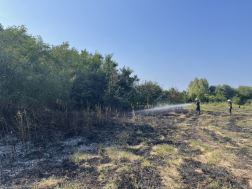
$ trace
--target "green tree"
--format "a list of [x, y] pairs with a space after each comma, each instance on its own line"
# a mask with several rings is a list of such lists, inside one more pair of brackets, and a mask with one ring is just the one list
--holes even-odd
[[107, 54], [109, 55], [105, 55], [105, 60], [102, 65], [102, 69], [104, 73], [105, 72], [107, 80], [109, 81], [110, 78], [118, 73], [117, 66], [118, 66], [118, 62], [117, 64], [116, 62], [112, 60], [113, 54]]
[[6, 55], [4, 59], [4, 55], [1, 61], [1, 69], [3, 76], [1, 81], [1, 96], [6, 102], [18, 105], [27, 106], [35, 106], [40, 105], [47, 104], [57, 99], [57, 83], [51, 74], [50, 67], [46, 64], [48, 59], [49, 50], [49, 46], [42, 41], [41, 37], [33, 37], [27, 34], [27, 29], [23, 26], [17, 27], [13, 26], [1, 31], [1, 52]]
[[0, 22], [0, 32], [4, 30], [4, 28], [2, 24]]
[[240, 105], [241, 101], [241, 98], [237, 96], [235, 96], [232, 98], [232, 102], [235, 104], [236, 104]]
[[185, 103], [189, 101], [189, 97], [187, 92], [184, 90], [183, 91], [179, 93], [178, 97], [178, 101], [182, 103]]
[[246, 100], [245, 104], [249, 106], [251, 106], [252, 104], [252, 99], [247, 99], [249, 100]]
[[169, 96], [169, 101], [172, 103], [177, 103], [179, 99], [179, 92], [177, 88], [175, 87], [171, 87], [169, 90], [169, 94], [168, 98]]
[[98, 104], [103, 104], [103, 98], [105, 94], [106, 81], [105, 80], [105, 75], [103, 72], [99, 71], [92, 71], [91, 69], [87, 69], [83, 72], [76, 73], [76, 79], [74, 80], [71, 92], [71, 96], [70, 96], [77, 108], [85, 108], [89, 106], [93, 108]]
[[199, 89], [200, 91], [206, 94], [210, 93], [209, 92], [209, 84], [207, 80], [205, 79], [207, 78], [201, 78], [198, 83]]
[[208, 81], [204, 78], [198, 79], [196, 76], [193, 82], [192, 80], [189, 84], [187, 89], [189, 97], [190, 96], [192, 96], [192, 94], [197, 94], [198, 92], [199, 91], [200, 91], [204, 93], [208, 93], [209, 91], [209, 86]]
[[215, 95], [224, 96], [224, 93], [223, 89], [221, 85], [217, 85], [215, 89]]
[[167, 90], [162, 90], [162, 92], [160, 96], [157, 98], [163, 103], [169, 103], [169, 91]]
[[[139, 81], [137, 75], [131, 76], [133, 72], [133, 70], [128, 67], [124, 67], [118, 70], [120, 71], [117, 74], [111, 75], [109, 81], [107, 89], [105, 90], [105, 94], [103, 98], [106, 105], [114, 107], [123, 108], [127, 108], [131, 106], [131, 104], [135, 105], [137, 100], [136, 95], [136, 91], [134, 87], [134, 83], [138, 81]], [[105, 74], [109, 74], [106, 71]]]
[[227, 99], [231, 99], [235, 94], [235, 90], [230, 86], [226, 84], [223, 84], [222, 89], [223, 87], [223, 94]]
[[197, 98], [198, 98], [200, 102], [208, 102], [209, 98], [207, 93], [206, 95], [203, 91], [199, 90], [197, 93]]
[[216, 101], [216, 96], [212, 95], [211, 95], [207, 98], [210, 100], [208, 101], [212, 103]]
[[227, 100], [226, 97], [225, 97], [218, 93], [215, 97], [215, 101], [218, 102], [223, 102]]
[[211, 85], [209, 88], [209, 94], [211, 95], [215, 95], [216, 86]]
[[[225, 97], [226, 99], [230, 99], [235, 95], [235, 91], [234, 88], [233, 88], [230, 86], [226, 84], [222, 85], [223, 86], [219, 85], [215, 86], [215, 89], [214, 94]], [[212, 89], [211, 90], [212, 92]]]
[[195, 102], [196, 97], [197, 99], [197, 94], [193, 93], [192, 93], [190, 97], [190, 101], [193, 102]]
[[248, 99], [252, 99], [252, 87], [248, 86], [244, 86], [240, 85], [237, 89], [238, 92], [241, 97], [241, 99], [243, 102], [247, 100]]
[[141, 104], [148, 104], [146, 105], [156, 104], [160, 99], [162, 95], [162, 91], [163, 91], [159, 84], [156, 82], [149, 81], [145, 81], [144, 83], [137, 86], [136, 85], [137, 93], [137, 101]]

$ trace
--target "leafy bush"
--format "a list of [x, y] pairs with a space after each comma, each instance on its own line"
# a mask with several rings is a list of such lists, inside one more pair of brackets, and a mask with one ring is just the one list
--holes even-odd
[[252, 105], [252, 99], [248, 99], [245, 104], [245, 105], [250, 106]]
[[237, 96], [235, 96], [232, 98], [232, 102], [235, 104], [240, 105], [241, 103], [241, 98]]

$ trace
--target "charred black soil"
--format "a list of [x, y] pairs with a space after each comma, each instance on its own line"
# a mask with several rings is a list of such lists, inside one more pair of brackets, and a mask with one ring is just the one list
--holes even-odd
[[[118, 124], [104, 127], [93, 127], [86, 136], [79, 136], [78, 140], [74, 143], [75, 147], [68, 156], [64, 153], [65, 158], [61, 161], [55, 161], [59, 157], [53, 154], [60, 154], [66, 147], [64, 142], [78, 136], [61, 136], [60, 139], [50, 140], [51, 146], [45, 145], [45, 150], [49, 152], [55, 150], [55, 153], [51, 152], [51, 156], [45, 157], [45, 151], [36, 151], [26, 157], [32, 159], [40, 157], [41, 161], [26, 169], [19, 171], [19, 173], [14, 175], [2, 174], [1, 178], [2, 188], [120, 188], [240, 188], [252, 188], [252, 110], [246, 109], [241, 109], [229, 116], [227, 111], [221, 109], [212, 109], [208, 107], [209, 110], [201, 111], [201, 115], [197, 115], [194, 110], [177, 110], [173, 112], [160, 112], [153, 114], [130, 114], [115, 118]], [[4, 158], [3, 157], [1, 165], [3, 165]], [[14, 168], [18, 169], [18, 165]]]

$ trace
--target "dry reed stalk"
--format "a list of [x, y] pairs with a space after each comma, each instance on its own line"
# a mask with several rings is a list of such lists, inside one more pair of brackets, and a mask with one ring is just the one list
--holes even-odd
[[101, 106], [99, 104], [95, 106], [97, 116], [98, 120], [98, 124], [101, 125], [102, 113]]
[[23, 147], [25, 147], [25, 133], [23, 123], [23, 117], [20, 111], [18, 111], [17, 115], [19, 119], [18, 120], [18, 125], [20, 125], [21, 137], [19, 137], [23, 140], [21, 140], [23, 144]]
[[67, 125], [68, 115], [67, 106], [65, 109], [65, 128], [67, 128], [68, 124]]
[[87, 109], [87, 115], [86, 113], [87, 117], [87, 126], [88, 134], [89, 132], [90, 127], [89, 129], [90, 124], [89, 126], [90, 114], [90, 106], [88, 106]]
[[36, 128], [37, 130], [37, 125], [35, 119], [36, 119], [34, 111], [32, 111], [33, 121], [33, 123], [35, 127], [35, 132], [37, 136]]
[[105, 110], [105, 123], [107, 126], [108, 122], [108, 107], [106, 107]]
[[30, 123], [28, 115], [27, 116], [27, 111], [24, 110], [24, 114], [25, 118], [28, 131], [29, 145], [29, 149], [31, 152], [31, 144], [30, 131]]
[[35, 119], [36, 118], [33, 110], [32, 112], [33, 118], [33, 122], [35, 131], [36, 139], [36, 143], [38, 143], [38, 139], [37, 130], [37, 125]]
[[131, 105], [132, 109], [132, 119], [135, 120], [135, 117], [134, 106]]

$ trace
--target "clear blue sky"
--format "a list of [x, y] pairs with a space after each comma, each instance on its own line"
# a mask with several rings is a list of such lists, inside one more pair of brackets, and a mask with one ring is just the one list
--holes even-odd
[[0, 22], [4, 27], [16, 25], [25, 25], [31, 35], [41, 35], [45, 43], [59, 45], [67, 40], [71, 46], [79, 50], [86, 49], [93, 54], [96, 50], [102, 54], [114, 53], [114, 60], [118, 62], [119, 67], [130, 66], [141, 79], [157, 81], [164, 89], [168, 89], [172, 86], [177, 86], [180, 91], [186, 89], [190, 81], [197, 77], [205, 77], [211, 85], [228, 84], [234, 87], [241, 85], [247, 85], [252, 86], [252, 0], [129, 0], [21, 0], [0, 0]]

